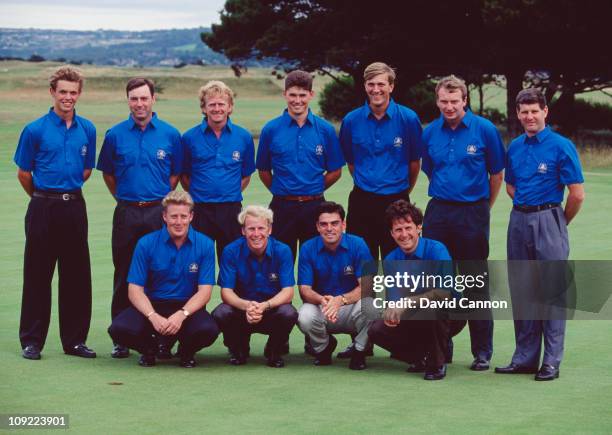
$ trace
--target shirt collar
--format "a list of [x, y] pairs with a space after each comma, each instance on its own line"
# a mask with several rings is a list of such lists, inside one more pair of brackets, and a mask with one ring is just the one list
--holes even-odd
[[[167, 226], [165, 226], [161, 233], [162, 242], [171, 244], [172, 246], [176, 246], [175, 245], [170, 236]], [[195, 236], [193, 228], [192, 228], [190, 224], [188, 231], [186, 241], [190, 241], [193, 245]]]
[[[339, 244], [338, 247], [348, 251], [349, 250], [347, 238], [345, 233], [343, 233]], [[326, 250], [325, 245], [321, 236], [317, 236], [317, 252], [322, 252]]]
[[[391, 98], [388, 106], [383, 117], [384, 118], [392, 119], [395, 114], [396, 114], [397, 110], [397, 104], [394, 102], [393, 98]], [[369, 102], [366, 100], [364, 107], [364, 113], [366, 118], [371, 118], [376, 119], [369, 105]]]
[[[154, 127], [152, 128], [157, 128], [157, 124], [158, 120], [157, 117], [156, 112], [153, 112], [152, 117], [148, 125], [146, 126], [145, 130], [149, 128], [149, 126]], [[133, 128], [139, 127], [134, 120], [131, 114], [130, 114], [128, 118], [128, 126], [130, 130], [135, 129]]]
[[419, 237], [419, 238], [416, 249], [412, 253], [408, 254], [402, 251], [406, 259], [424, 259], [425, 243], [422, 237]]
[[550, 128], [549, 126], [545, 126], [545, 128], [534, 136], [530, 137], [526, 134], [525, 135], [525, 143], [542, 143], [551, 132]]
[[[288, 125], [291, 125], [292, 123], [297, 125], [297, 123], [294, 118], [291, 117], [288, 112], [288, 109], [284, 109], [282, 117], [283, 116], [284, 117]], [[310, 108], [309, 107], [308, 112], [306, 119], [306, 122], [312, 124], [310, 125], [314, 125], [314, 115], [312, 112]]]
[[[471, 110], [467, 109], [463, 117], [459, 123], [457, 127], [462, 126], [469, 129], [473, 121], [475, 116]], [[441, 128], [450, 128], [446, 122], [444, 117], [441, 113], [440, 115], [441, 123]]]
[[[54, 108], [52, 106], [49, 111], [48, 117], [55, 125], [60, 126], [66, 122], [54, 112]], [[77, 113], [76, 115], [76, 111], [74, 108], [73, 116], [73, 120], [72, 121], [74, 125], [78, 124]]]
[[[252, 257], [250, 258], [256, 259], [256, 257], [248, 247], [248, 243], [245, 236], [242, 236], [242, 244], [243, 252], [245, 252], [247, 257]], [[272, 258], [272, 254], [273, 250], [272, 246], [275, 241], [272, 237], [269, 237], [267, 243], [266, 249], [264, 255], [265, 257]]]
[[[207, 118], [208, 117], [204, 116], [202, 121], [201, 128], [203, 132], [210, 131], [212, 132], [212, 130], [208, 124], [207, 122]], [[223, 129], [224, 131], [227, 130], [229, 134], [230, 133], [232, 132], [233, 124], [228, 116], [227, 122]]]

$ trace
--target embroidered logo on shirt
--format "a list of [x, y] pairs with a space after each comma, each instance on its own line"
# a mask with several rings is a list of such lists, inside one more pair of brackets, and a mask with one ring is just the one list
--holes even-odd
[[164, 160], [166, 156], [166, 152], [162, 149], [159, 149], [156, 154], [157, 159]]
[[472, 144], [468, 144], [470, 145], [467, 145], [466, 152], [471, 155], [475, 155], [477, 151], [477, 146]]
[[539, 163], [537, 171], [541, 174], [546, 174], [547, 172], [547, 164], [545, 163]]
[[354, 270], [352, 266], [350, 265], [348, 265], [343, 268], [344, 275], [354, 275]]
[[240, 159], [240, 152], [238, 151], [233, 151], [232, 156], [232, 160], [237, 161], [241, 160]]
[[189, 272], [192, 273], [197, 273], [199, 268], [198, 264], [196, 263], [191, 263], [189, 266]]
[[318, 156], [323, 155], [323, 146], [319, 144], [320, 145], [316, 145], [315, 150], [316, 155]]
[[402, 145], [403, 141], [401, 137], [395, 137], [395, 138], [393, 142], [393, 146], [397, 148], [400, 148]]
[[269, 275], [269, 281], [273, 282], [274, 281], [278, 281], [279, 279], [278, 275], [275, 272], [271, 272]]
[[80, 152], [81, 156], [86, 156], [87, 154], [87, 145], [83, 145], [81, 148]]

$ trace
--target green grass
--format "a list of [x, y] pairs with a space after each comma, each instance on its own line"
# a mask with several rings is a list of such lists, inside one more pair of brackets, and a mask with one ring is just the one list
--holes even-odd
[[[404, 372], [404, 365], [387, 358], [387, 353], [377, 348], [367, 371], [358, 373], [347, 370], [345, 362], [336, 361], [332, 367], [315, 368], [302, 352], [303, 336], [296, 328], [291, 337], [291, 350], [285, 370], [265, 368], [262, 353], [264, 336], [254, 335], [252, 341], [253, 356], [246, 367], [228, 367], [221, 339], [198, 355], [199, 366], [192, 370], [178, 369], [176, 361], [148, 369], [138, 367], [136, 355], [127, 360], [112, 360], [109, 355], [111, 344], [106, 331], [110, 321], [112, 270], [110, 240], [113, 203], [97, 170], [85, 187], [89, 216], [89, 236], [93, 278], [93, 316], [88, 344], [98, 352], [97, 360], [84, 360], [63, 355], [58, 335], [56, 304], [42, 361], [32, 362], [21, 359], [17, 333], [21, 292], [24, 237], [23, 220], [28, 200], [17, 183], [12, 156], [23, 125], [48, 110], [49, 103], [44, 84], [31, 89], [15, 85], [43, 80], [49, 65], [0, 63], [0, 71], [8, 68], [9, 85], [0, 74], [0, 194], [4, 224], [0, 229], [2, 274], [0, 280], [3, 296], [0, 300], [0, 413], [68, 413], [72, 430], [79, 433], [185, 433], [189, 432], [306, 433], [334, 432], [347, 433], [439, 433], [609, 433], [612, 426], [612, 321], [576, 321], [568, 323], [566, 354], [558, 382], [536, 383], [528, 376], [498, 376], [490, 372], [476, 373], [466, 369], [471, 361], [467, 331], [455, 339], [455, 357], [444, 382], [430, 383]], [[612, 166], [585, 170], [587, 198], [580, 214], [570, 226], [571, 256], [576, 259], [612, 259], [612, 231], [609, 224], [609, 212], [612, 208]], [[248, 81], [268, 78], [264, 71], [254, 70], [241, 79], [233, 119], [255, 133], [284, 108], [282, 98], [265, 93], [258, 99], [258, 84]], [[106, 129], [128, 116], [122, 89], [86, 89], [79, 104], [79, 113], [93, 120], [98, 128], [98, 147]], [[174, 92], [165, 91], [156, 107], [160, 116], [183, 130], [200, 121], [195, 88], [188, 92], [177, 85]], [[511, 202], [503, 193], [492, 212], [491, 259], [505, 259], [505, 236]], [[508, 363], [514, 347], [513, 329], [510, 321], [496, 321], [494, 365]], [[254, 176], [243, 202], [267, 204], [272, 197]], [[345, 204], [352, 183], [346, 170], [341, 179], [325, 196]], [[125, 77], [150, 71], [91, 68], [89, 74], [100, 77]], [[425, 177], [421, 176], [412, 198], [423, 208], [427, 200]], [[170, 82], [180, 81], [194, 71], [152, 70], [150, 74], [171, 77]], [[225, 77], [225, 69], [201, 69], [206, 78]], [[217, 288], [209, 307], [214, 308], [219, 300]], [[348, 345], [348, 337], [340, 336], [340, 346]]]

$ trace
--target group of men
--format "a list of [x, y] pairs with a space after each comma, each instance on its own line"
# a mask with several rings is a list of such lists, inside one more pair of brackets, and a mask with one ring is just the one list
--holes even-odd
[[[306, 337], [306, 350], [314, 356], [316, 365], [330, 365], [337, 342], [333, 333], [351, 333], [354, 342], [340, 356], [350, 358], [349, 368], [363, 370], [372, 344], [380, 345], [429, 380], [443, 379], [452, 356], [452, 338], [467, 322], [449, 319], [402, 320], [394, 309], [374, 321], [363, 313], [361, 281], [364, 264], [374, 259], [401, 260], [472, 260], [482, 269], [488, 256], [490, 211], [501, 187], [504, 168], [507, 191], [514, 203], [508, 231], [508, 258], [512, 260], [565, 260], [569, 254], [566, 225], [576, 215], [584, 198], [582, 173], [575, 145], [546, 126], [547, 103], [538, 89], [523, 89], [516, 98], [517, 115], [526, 131], [505, 149], [495, 125], [468, 110], [466, 83], [451, 74], [436, 85], [436, 101], [442, 115], [422, 131], [417, 113], [391, 99], [396, 73], [387, 65], [377, 61], [363, 71], [367, 102], [344, 117], [338, 137], [332, 124], [313, 114], [308, 105], [314, 96], [311, 74], [296, 70], [285, 78], [286, 111], [263, 127], [256, 154], [252, 135], [229, 119], [233, 109], [233, 91], [220, 81], [210, 81], [198, 92], [204, 121], [183, 134], [154, 114], [155, 86], [148, 78], [131, 78], [126, 87], [130, 116], [107, 131], [96, 166], [117, 203], [113, 217], [112, 254], [115, 272], [110, 327], [114, 358], [128, 357], [130, 347], [141, 353], [139, 364], [150, 367], [159, 358], [169, 358], [176, 339], [181, 366], [195, 367], [195, 352], [213, 343], [221, 330], [233, 365], [245, 364], [250, 354], [249, 338], [253, 331], [270, 335], [264, 353], [269, 367], [283, 367], [290, 332], [296, 323]], [[91, 277], [87, 239], [87, 215], [81, 189], [95, 164], [95, 126], [74, 112], [84, 81], [79, 71], [63, 66], [49, 79], [53, 105], [48, 114], [24, 127], [15, 155], [19, 181], [31, 199], [26, 216], [26, 239], [20, 339], [25, 359], [39, 359], [47, 335], [51, 306], [51, 282], [56, 262], [59, 270], [60, 337], [66, 354], [92, 358], [97, 354], [85, 345], [91, 314]], [[565, 330], [565, 320], [516, 319], [515, 324], [516, 350], [509, 366], [496, 368], [497, 373], [535, 373], [538, 381], [558, 378]], [[493, 320], [469, 320], [473, 371], [488, 370], [493, 351]], [[340, 205], [325, 201], [324, 191], [339, 179], [345, 162], [355, 183], [348, 199], [348, 216]], [[242, 194], [255, 170], [273, 196], [269, 207], [241, 206]], [[408, 198], [422, 169], [429, 179], [430, 201], [423, 215]], [[220, 270], [217, 280], [223, 302], [209, 314], [206, 309], [215, 280], [215, 244]], [[298, 312], [292, 305], [295, 261], [299, 243], [298, 284], [302, 304]], [[562, 209], [565, 185], [570, 192]], [[546, 349], [540, 366], [541, 341]], [[424, 289], [423, 297], [438, 297]], [[184, 191], [174, 190], [180, 181]]]

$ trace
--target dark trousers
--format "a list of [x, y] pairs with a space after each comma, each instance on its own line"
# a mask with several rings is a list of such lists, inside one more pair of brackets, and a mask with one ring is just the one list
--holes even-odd
[[[453, 259], [458, 262], [459, 273], [466, 274], [481, 274], [487, 271], [486, 260], [489, 254], [489, 241], [490, 213], [488, 199], [472, 203], [463, 203], [439, 200], [434, 198], [428, 203], [425, 213], [423, 227], [423, 237], [429, 238], [442, 242], [447, 248]], [[493, 352], [493, 323], [492, 318], [479, 320], [473, 319], [465, 320], [469, 325], [472, 357], [489, 361]], [[472, 300], [489, 300], [489, 294], [488, 285], [477, 294], [465, 294]]]
[[131, 306], [128, 296], [128, 288], [127, 277], [136, 244], [141, 237], [151, 232], [162, 228], [163, 224], [161, 204], [142, 208], [132, 205], [128, 205], [120, 201], [115, 208], [113, 219], [112, 238], [112, 254], [114, 267], [113, 294], [111, 310], [112, 320], [120, 313]]
[[223, 250], [227, 245], [241, 236], [241, 227], [237, 219], [238, 215], [241, 210], [241, 202], [227, 202], [225, 203], [196, 203], [194, 207], [194, 217], [192, 224], [194, 229], [206, 235], [216, 242], [216, 249], [217, 259], [219, 264]]
[[253, 332], [269, 335], [268, 346], [271, 351], [279, 351], [284, 344], [288, 342], [289, 335], [294, 326], [297, 322], [298, 314], [295, 308], [290, 304], [284, 304], [264, 312], [262, 320], [256, 324], [249, 324], [246, 319], [246, 311], [235, 308], [228, 304], [222, 303], [213, 310], [212, 315], [224, 335], [224, 344], [232, 351], [242, 351], [246, 353], [249, 348], [250, 337]]
[[301, 202], [292, 200], [286, 200], [278, 196], [274, 196], [269, 206], [274, 214], [274, 220], [272, 234], [276, 239], [288, 245], [292, 251], [294, 262], [296, 257], [298, 239], [301, 246], [304, 242], [318, 235], [316, 227], [317, 216], [316, 212], [320, 203], [324, 201], [324, 198]]
[[[114, 318], [108, 332], [114, 342], [120, 343], [141, 353], [154, 352], [157, 348], [157, 333], [148, 319], [141, 313], [133, 307], [129, 307]], [[178, 333], [174, 336], [168, 336], [178, 338], [180, 355], [191, 356], [203, 348], [211, 345], [216, 339], [219, 334], [219, 328], [209, 313], [203, 308], [192, 313], [183, 323]], [[167, 318], [184, 306], [185, 301], [173, 301], [157, 302], [153, 301], [152, 304], [157, 313]]]
[[381, 195], [365, 191], [355, 185], [349, 196], [348, 202], [347, 225], [347, 232], [362, 237], [367, 244], [371, 254], [374, 259], [378, 259], [380, 249], [380, 258], [382, 259], [397, 246], [391, 237], [389, 229], [385, 219], [385, 211], [390, 204], [400, 199], [404, 199], [409, 201], [409, 196], [408, 191], [403, 191], [396, 194], [385, 195]]
[[369, 326], [368, 335], [371, 342], [389, 351], [394, 358], [410, 363], [417, 363], [425, 358], [427, 367], [432, 369], [445, 364], [449, 339], [463, 329], [464, 324], [452, 323], [446, 320], [402, 320], [396, 328], [385, 325], [383, 320], [379, 319], [375, 321]]
[[43, 349], [46, 339], [50, 320], [52, 300], [51, 295], [51, 284], [56, 263], [59, 275], [58, 286], [59, 324], [61, 340], [64, 350], [86, 341], [90, 325], [92, 296], [90, 261], [88, 243], [88, 224], [86, 206], [84, 199], [68, 200], [32, 197], [25, 218], [25, 232], [26, 238], [24, 260], [24, 278], [19, 335], [22, 347], [36, 345]]

